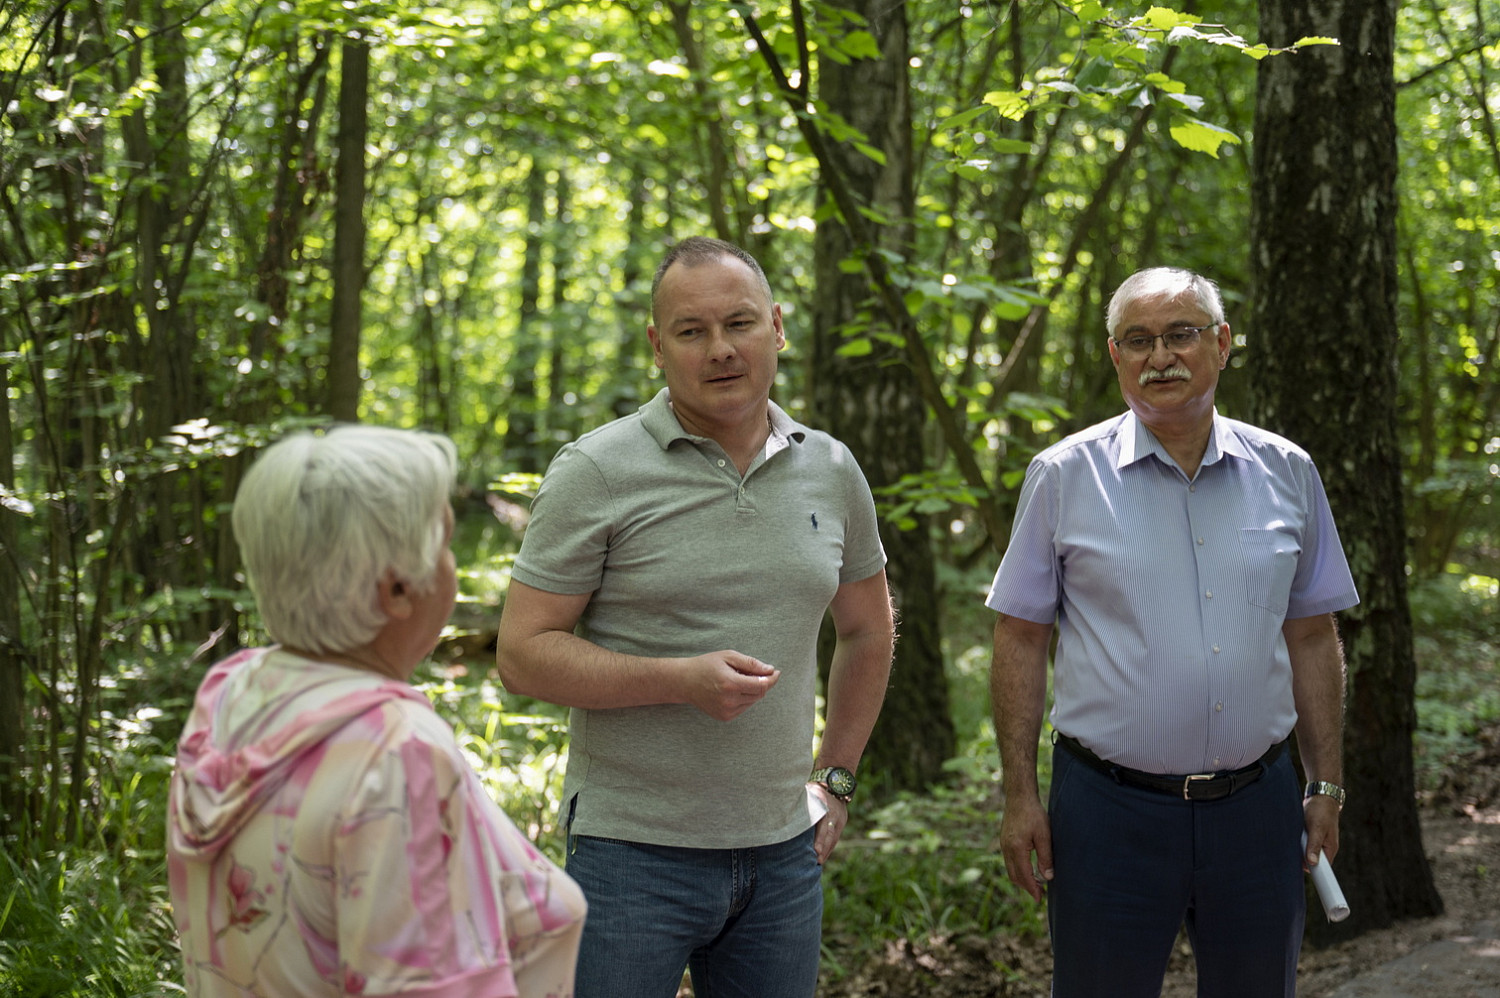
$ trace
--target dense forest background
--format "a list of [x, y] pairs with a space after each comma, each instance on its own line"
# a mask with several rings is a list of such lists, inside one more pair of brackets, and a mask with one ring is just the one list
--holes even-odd
[[[1104, 343], [1103, 302], [1140, 265], [1179, 264], [1220, 281], [1237, 339], [1219, 410], [1288, 433], [1319, 460], [1366, 601], [1347, 617], [1354, 747], [1347, 831], [1357, 913], [1346, 932], [1436, 908], [1410, 812], [1416, 674], [1409, 597], [1438, 587], [1485, 620], [1500, 598], [1500, 425], [1500, 1], [1207, 3], [1161, 7], [1076, 0], [758, 0], [476, 0], [448, 4], [241, 0], [3, 0], [0, 30], [0, 823], [12, 888], [0, 887], [0, 927], [8, 936], [79, 882], [115, 884], [113, 939], [163, 942], [141, 973], [171, 980], [170, 923], [158, 885], [162, 788], [185, 705], [206, 664], [259, 636], [225, 515], [254, 450], [292, 427], [352, 419], [447, 432], [464, 454], [460, 528], [465, 601], [426, 688], [455, 709], [468, 744], [520, 821], [545, 840], [562, 745], [557, 714], [505, 698], [484, 665], [530, 487], [560, 443], [638, 406], [660, 387], [645, 338], [651, 271], [671, 240], [702, 232], [743, 244], [765, 264], [788, 324], [776, 401], [850, 442], [880, 498], [903, 632], [889, 703], [866, 764], [876, 800], [930, 798], [995, 767], [981, 692], [990, 617], [978, 604], [1005, 540], [1018, 479], [1037, 448], [1121, 409]], [[84, 956], [35, 951], [62, 977], [71, 980]], [[1472, 709], [1500, 716], [1493, 694], [1464, 695]], [[0, 957], [32, 951], [24, 933]], [[997, 887], [984, 903], [1020, 905]]]

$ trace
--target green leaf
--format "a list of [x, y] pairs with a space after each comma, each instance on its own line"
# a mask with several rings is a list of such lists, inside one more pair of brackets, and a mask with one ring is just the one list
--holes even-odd
[[985, 106], [980, 105], [951, 116], [939, 122], [937, 128], [941, 131], [953, 130], [964, 126], [988, 111]]
[[1321, 36], [1306, 36], [1293, 43], [1291, 49], [1299, 49], [1303, 47], [1321, 45], [1341, 45], [1341, 42], [1336, 38]]
[[836, 354], [843, 357], [860, 357], [870, 355], [873, 351], [873, 344], [869, 337], [862, 337], [848, 341], [836, 349]]
[[1029, 155], [1033, 149], [1032, 144], [1023, 140], [1011, 139], [997, 139], [988, 144], [997, 154], [1012, 154]]
[[1110, 61], [1100, 58], [1093, 58], [1088, 60], [1084, 66], [1075, 76], [1075, 82], [1081, 89], [1091, 89], [1104, 86], [1111, 76], [1113, 69], [1113, 65]]
[[1108, 17], [1109, 13], [1102, 5], [1094, 0], [1084, 0], [1084, 2], [1074, 4], [1074, 11], [1079, 20], [1084, 23], [1093, 23]]
[[838, 44], [839, 50], [855, 58], [879, 59], [882, 54], [878, 43], [871, 32], [863, 30], [849, 32]]
[[1164, 94], [1165, 99], [1181, 105], [1194, 113], [1201, 112], [1205, 103], [1205, 99], [1199, 96], [1182, 93], [1169, 93]]
[[1170, 127], [1170, 134], [1178, 144], [1190, 150], [1204, 152], [1217, 159], [1220, 146], [1226, 143], [1237, 145], [1241, 144], [1241, 139], [1232, 132], [1215, 125], [1197, 119], [1181, 118]]
[[1200, 19], [1168, 8], [1152, 6], [1133, 23], [1141, 24], [1160, 30], [1169, 31], [1180, 26], [1200, 23]]
[[1013, 120], [1019, 120], [1031, 110], [1031, 101], [1026, 93], [1018, 91], [993, 91], [985, 94], [982, 100], [984, 104], [994, 107], [1001, 116]]

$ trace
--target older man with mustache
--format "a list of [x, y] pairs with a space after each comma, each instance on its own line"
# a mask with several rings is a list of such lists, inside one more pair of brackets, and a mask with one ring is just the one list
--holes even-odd
[[[1217, 286], [1199, 274], [1155, 267], [1127, 278], [1108, 304], [1109, 349], [1128, 411], [1044, 449], [1028, 467], [1011, 539], [985, 603], [998, 612], [990, 685], [1006, 795], [1000, 837], [1010, 879], [1047, 906], [1054, 953], [1054, 998], [1157, 996], [1177, 933], [1185, 925], [1195, 953], [1201, 996], [1293, 996], [1305, 911], [1301, 871], [1339, 849], [1343, 660], [1333, 613], [1359, 601], [1320, 479], [1307, 453], [1282, 437], [1216, 413], [1213, 396], [1233, 342]], [[1047, 658], [1054, 625], [1059, 633], [1053, 673], [1052, 778], [1046, 808], [1039, 797], [1037, 750], [1047, 695]], [[1294, 731], [1306, 782], [1299, 780], [1287, 744]]]

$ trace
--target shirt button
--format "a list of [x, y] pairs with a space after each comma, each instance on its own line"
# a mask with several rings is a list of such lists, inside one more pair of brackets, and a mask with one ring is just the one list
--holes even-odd
[[1207, 591], [1205, 595], [1207, 599], [1212, 599], [1213, 595], [1212, 591]]
[[1212, 764], [1216, 767], [1220, 765], [1221, 761], [1220, 757], [1215, 757]]
[[1221, 649], [1217, 644], [1212, 647], [1212, 652], [1215, 654], [1219, 654]]
[[1195, 493], [1196, 489], [1196, 484], [1190, 484], [1188, 491], [1191, 493]]
[[1223, 705], [1222, 701], [1216, 702], [1215, 709], [1216, 712], [1222, 712], [1223, 708]]
[[726, 464], [726, 460], [720, 459], [717, 463], [718, 467], [723, 468]]
[[1198, 536], [1196, 543], [1201, 547], [1204, 543], [1204, 538]]

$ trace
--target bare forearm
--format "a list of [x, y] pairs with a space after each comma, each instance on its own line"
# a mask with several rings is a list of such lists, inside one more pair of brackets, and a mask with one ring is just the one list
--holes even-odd
[[820, 743], [816, 767], [840, 765], [855, 771], [883, 705], [889, 679], [893, 644], [891, 635], [869, 634], [850, 640], [840, 640], [831, 663], [827, 690], [824, 734]]
[[1298, 716], [1296, 731], [1299, 751], [1307, 779], [1343, 784], [1342, 727], [1345, 678], [1342, 650], [1333, 618], [1327, 615], [1288, 622], [1284, 628], [1292, 669], [1294, 702]]
[[497, 670], [508, 691], [571, 707], [597, 709], [681, 702], [680, 683], [681, 660], [632, 656], [612, 652], [569, 632], [549, 631], [510, 641], [502, 628], [497, 651]]
[[1046, 657], [1052, 627], [1001, 615], [996, 625], [993, 656], [990, 675], [991, 702], [1006, 794], [1008, 798], [1037, 794], [1037, 749], [1046, 700]]
[[1039, 902], [1043, 899], [1046, 883], [1054, 878], [1049, 818], [1040, 800], [1037, 775], [1037, 748], [1046, 698], [1046, 662], [1052, 627], [1001, 615], [996, 624], [991, 675], [991, 698], [1002, 768], [1004, 797], [999, 836], [1009, 878]]
[[855, 771], [882, 707], [888, 682], [895, 639], [894, 615], [886, 575], [883, 570], [865, 579], [841, 585], [829, 607], [838, 637], [830, 667], [826, 701], [825, 727], [816, 762], [816, 766], [841, 766]]
[[672, 703], [688, 703], [718, 720], [731, 720], [763, 698], [777, 682], [780, 670], [734, 650], [711, 651], [692, 657], [647, 657], [615, 653], [572, 633], [590, 598], [589, 594], [553, 594], [513, 581], [498, 630], [496, 665], [500, 677], [510, 692], [535, 697], [566, 706], [590, 709], [623, 708]]

